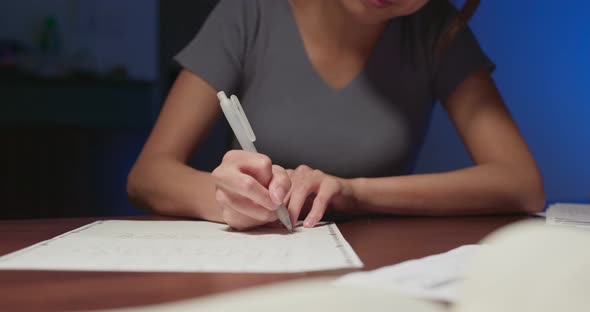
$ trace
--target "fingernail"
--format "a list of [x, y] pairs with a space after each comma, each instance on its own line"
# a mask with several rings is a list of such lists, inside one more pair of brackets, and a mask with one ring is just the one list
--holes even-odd
[[313, 226], [313, 222], [309, 220], [305, 220], [303, 224], [305, 226], [303, 227], [310, 228]]

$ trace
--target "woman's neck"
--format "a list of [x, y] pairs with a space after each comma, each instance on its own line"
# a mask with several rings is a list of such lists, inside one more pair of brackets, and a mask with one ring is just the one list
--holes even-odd
[[375, 43], [385, 28], [386, 23], [376, 24], [363, 24], [347, 11], [338, 0], [289, 0], [292, 8], [300, 27], [304, 30], [309, 30], [308, 35], [314, 41], [328, 43], [335, 45], [342, 48], [350, 48], [356, 50], [372, 49]]

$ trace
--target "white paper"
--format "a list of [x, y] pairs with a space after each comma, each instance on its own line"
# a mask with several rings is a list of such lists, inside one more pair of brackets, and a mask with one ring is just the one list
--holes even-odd
[[547, 214], [546, 223], [549, 225], [564, 225], [580, 227], [586, 228], [590, 228], [590, 205], [580, 204], [570, 204], [558, 203], [550, 206], [547, 210]]
[[375, 291], [371, 289], [333, 286], [332, 278], [305, 278], [295, 280], [233, 291], [212, 296], [153, 305], [123, 308], [103, 311], [100, 312], [237, 312], [245, 311], [264, 312], [357, 312], [361, 311], [380, 312], [448, 312], [445, 306], [437, 303], [400, 296], [396, 296], [386, 292]]
[[541, 211], [543, 212], [539, 212], [532, 214], [535, 216], [539, 217], [546, 218], [547, 214], [546, 215], [546, 211]]
[[0, 269], [65, 270], [97, 271], [178, 272], [296, 272], [363, 267], [362, 263], [356, 254], [343, 237], [335, 224], [328, 224], [311, 229], [296, 228], [291, 235], [283, 228], [266, 227], [250, 232], [236, 232], [221, 224], [199, 221], [98, 221], [52, 239], [13, 253], [0, 258]]
[[445, 253], [429, 256], [421, 259], [413, 260], [367, 272], [358, 272], [347, 274], [335, 281], [336, 285], [342, 286], [365, 287], [387, 290], [418, 298], [451, 302], [456, 301], [459, 287], [463, 278], [468, 260], [482, 247], [478, 245], [465, 245]]

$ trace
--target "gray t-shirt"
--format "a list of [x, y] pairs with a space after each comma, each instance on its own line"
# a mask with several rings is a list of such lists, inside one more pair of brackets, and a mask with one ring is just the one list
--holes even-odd
[[[492, 70], [493, 65], [482, 51], [470, 30], [466, 30], [458, 36], [439, 62], [431, 62], [432, 56], [424, 46], [433, 38], [412, 38], [418, 45], [409, 45], [403, 42], [401, 18], [393, 19], [383, 33], [363, 70], [347, 85], [340, 89], [334, 89], [325, 83], [312, 66], [308, 57], [288, 0], [221, 0], [193, 41], [176, 56], [176, 60], [184, 67], [202, 78], [217, 90], [238, 95], [257, 138], [255, 144], [259, 152], [270, 156], [273, 162], [287, 168], [295, 168], [302, 164], [341, 177], [376, 177], [406, 174], [411, 170], [429, 124], [431, 112], [436, 99], [446, 99], [457, 85], [477, 70], [485, 69]], [[421, 13], [416, 12], [417, 22]], [[234, 147], [239, 148], [234, 138]]]

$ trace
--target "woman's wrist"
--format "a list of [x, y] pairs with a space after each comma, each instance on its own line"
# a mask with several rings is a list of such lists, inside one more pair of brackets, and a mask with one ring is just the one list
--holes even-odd
[[352, 179], [338, 178], [339, 182], [341, 183], [342, 189], [341, 193], [338, 196], [334, 198], [332, 203], [333, 205], [334, 212], [341, 214], [357, 214], [361, 213], [358, 203], [359, 203], [359, 189], [359, 179]]

